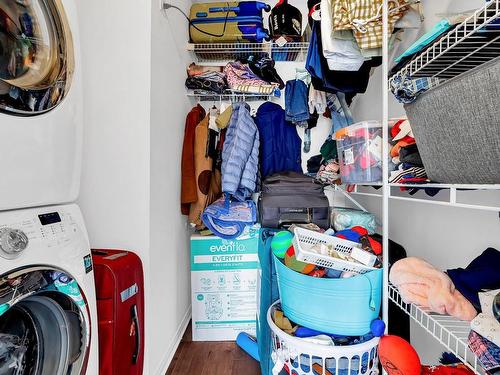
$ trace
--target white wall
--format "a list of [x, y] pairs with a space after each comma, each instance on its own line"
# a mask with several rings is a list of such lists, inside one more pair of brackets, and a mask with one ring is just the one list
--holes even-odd
[[85, 215], [93, 246], [99, 247], [106, 246], [134, 249], [144, 256], [148, 247], [148, 220], [144, 220], [148, 214], [149, 191], [149, 133], [145, 130], [149, 127], [150, 44], [145, 42], [150, 39], [150, 10], [148, 6], [137, 6], [134, 0], [100, 0], [77, 2], [80, 20], [84, 92], [84, 140], [81, 190], [79, 202]]
[[[149, 337], [149, 357], [151, 374], [163, 374], [175, 350], [185, 324], [188, 320], [191, 312], [190, 297], [190, 258], [186, 219], [180, 212], [180, 172], [182, 145], [186, 115], [192, 106], [185, 96], [184, 85], [189, 56], [184, 52], [188, 33], [186, 20], [173, 8], [164, 13], [159, 10], [157, 1], [153, 0], [153, 7], [151, 15], [152, 28], [151, 49], [151, 121], [150, 134], [151, 138], [150, 235], [150, 302], [151, 310], [148, 316], [151, 329]], [[174, 2], [186, 11], [190, 10], [188, 0]]]
[[[169, 14], [170, 24], [160, 11], [159, 1], [139, 2], [129, 0], [77, 1], [79, 7], [84, 77], [85, 120], [82, 183], [79, 203], [85, 216], [92, 246], [134, 250], [141, 256], [144, 265], [146, 301], [146, 329], [145, 374], [164, 374], [189, 312], [189, 251], [186, 231], [179, 207], [180, 161], [185, 117], [189, 107], [182, 89], [186, 62], [183, 56], [187, 30], [185, 21], [176, 13]], [[184, 0], [181, 5], [186, 9], [190, 0]]]

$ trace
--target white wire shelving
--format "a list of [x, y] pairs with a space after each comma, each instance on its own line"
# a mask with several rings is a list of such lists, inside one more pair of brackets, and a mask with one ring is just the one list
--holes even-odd
[[398, 73], [408, 75], [413, 78], [424, 77], [433, 77], [434, 87], [490, 61], [499, 55], [500, 45], [500, 24], [493, 22], [500, 18], [500, 0], [491, 0], [469, 17], [407, 63]]
[[[500, 184], [481, 185], [477, 184], [441, 184], [437, 183], [419, 184], [411, 184], [389, 183], [389, 200], [404, 201], [444, 206], [464, 208], [496, 212], [500, 212], [500, 203], [488, 204], [478, 202], [461, 200], [459, 192], [463, 193], [482, 190], [483, 191], [496, 191], [500, 190]], [[348, 185], [336, 186], [335, 189], [340, 192], [351, 200], [347, 195], [354, 195], [364, 197], [384, 198], [382, 192], [371, 192], [365, 187], [379, 187], [379, 184], [361, 184], [352, 186]], [[448, 192], [445, 196], [421, 197], [411, 195], [403, 195], [404, 193], [395, 193], [392, 188], [402, 188], [402, 187], [410, 189], [414, 188], [423, 189], [428, 188], [445, 190]], [[362, 187], [365, 189], [360, 189]]]
[[470, 326], [470, 322], [462, 321], [448, 315], [442, 315], [432, 312], [426, 308], [404, 302], [396, 287], [390, 284], [389, 287], [389, 298], [418, 324], [456, 356], [473, 371], [478, 374], [484, 373], [476, 356], [472, 353], [468, 347], [468, 337], [471, 330]]
[[274, 96], [270, 95], [260, 94], [242, 93], [228, 92], [220, 94], [208, 92], [198, 91], [194, 90], [186, 93], [187, 97], [193, 98], [199, 101], [212, 101], [216, 102], [225, 101], [237, 102], [260, 101], [270, 101]]
[[198, 62], [225, 62], [247, 57], [252, 55], [257, 56], [269, 55], [276, 61], [304, 61], [309, 47], [309, 42], [288, 42], [282, 45], [275, 42], [253, 43], [248, 43], [240, 42], [238, 43], [188, 43], [187, 50], [193, 53]]

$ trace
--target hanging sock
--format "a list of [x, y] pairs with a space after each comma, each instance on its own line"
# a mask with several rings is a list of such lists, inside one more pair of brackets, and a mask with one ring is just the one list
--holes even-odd
[[304, 143], [303, 152], [305, 153], [309, 153], [311, 144], [311, 129], [307, 128], [304, 133]]

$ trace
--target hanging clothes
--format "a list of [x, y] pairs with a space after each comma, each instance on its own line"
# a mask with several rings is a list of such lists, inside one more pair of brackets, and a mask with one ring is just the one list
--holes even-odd
[[229, 105], [228, 107], [223, 110], [221, 107], [221, 112], [215, 121], [217, 126], [220, 130], [225, 129], [229, 125], [230, 121], [233, 111], [232, 105]]
[[227, 129], [226, 138], [223, 149], [222, 156], [222, 188], [223, 192], [230, 195], [238, 201], [244, 201], [249, 198], [255, 190], [258, 170], [259, 150], [260, 143], [258, 130], [250, 114], [248, 104], [244, 103], [235, 103], [233, 106], [233, 112], [230, 123]]
[[280, 105], [270, 102], [266, 102], [259, 107], [255, 118], [255, 122], [259, 130], [260, 140], [260, 151], [261, 173], [263, 179], [272, 174], [280, 172], [292, 171], [302, 173], [301, 160], [301, 140], [297, 133], [296, 127], [285, 120], [285, 112]]
[[332, 21], [332, 0], [321, 0], [321, 23], [322, 45], [322, 51], [330, 70], [351, 71], [358, 71], [366, 59], [362, 54], [359, 47], [352, 34], [352, 31], [348, 30], [344, 31], [347, 33], [351, 33], [351, 38], [336, 38], [332, 32], [333, 28]]
[[364, 62], [358, 71], [333, 71], [328, 68], [327, 62], [322, 53], [321, 28], [319, 22], [314, 22], [306, 63], [306, 68], [311, 76], [312, 83], [315, 89], [322, 91], [333, 93], [340, 92], [353, 94], [364, 93], [367, 89], [371, 68], [379, 65], [381, 58], [373, 58]]
[[220, 184], [218, 184], [213, 172], [213, 167], [214, 161], [210, 154], [208, 149], [209, 141], [209, 114], [196, 126], [195, 132], [194, 147], [194, 162], [196, 183], [197, 195], [197, 200], [190, 205], [189, 222], [198, 230], [204, 229], [204, 225], [201, 219], [201, 215], [206, 207], [220, 197], [221, 192]]
[[206, 114], [204, 109], [199, 104], [189, 112], [186, 118], [182, 153], [181, 164], [181, 212], [184, 216], [189, 214], [190, 205], [197, 201], [197, 188], [194, 161], [194, 153], [195, 131], [197, 125], [202, 121]]
[[[382, 46], [383, 33], [382, 14], [382, 0], [332, 0], [332, 17], [333, 30], [345, 30], [352, 29], [357, 42], [360, 49], [379, 48]], [[398, 7], [406, 4], [407, 0], [389, 0], [389, 11], [388, 30], [389, 34], [393, 33], [395, 24], [405, 13], [410, 7], [402, 7], [398, 9]]]
[[308, 87], [302, 80], [296, 79], [294, 80], [290, 80], [286, 82], [285, 95], [285, 110], [286, 120], [291, 122], [298, 126], [304, 127], [307, 126], [307, 121], [310, 118], [308, 100]]

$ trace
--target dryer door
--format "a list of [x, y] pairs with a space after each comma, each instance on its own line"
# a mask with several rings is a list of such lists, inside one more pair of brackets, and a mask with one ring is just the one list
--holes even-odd
[[33, 267], [2, 276], [0, 283], [0, 373], [10, 375], [20, 374], [51, 375], [84, 374], [88, 359], [88, 339], [90, 332], [88, 314], [84, 297], [73, 279], [61, 271], [52, 269]]
[[72, 37], [67, 18], [60, 0], [0, 0], [0, 111], [14, 115], [28, 116], [40, 114], [49, 111], [61, 102], [69, 90], [74, 70], [74, 54]]

